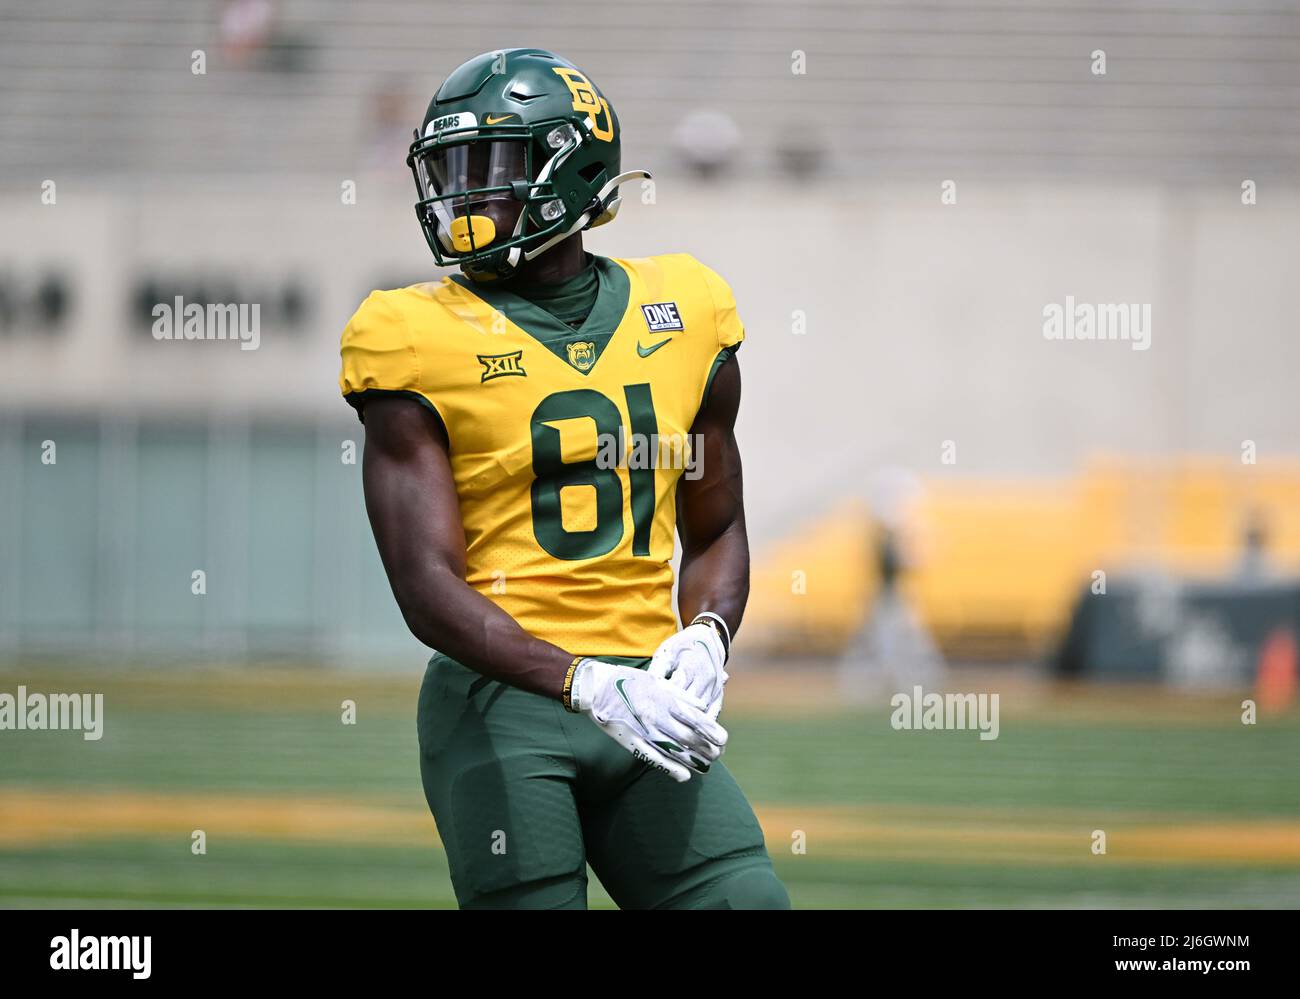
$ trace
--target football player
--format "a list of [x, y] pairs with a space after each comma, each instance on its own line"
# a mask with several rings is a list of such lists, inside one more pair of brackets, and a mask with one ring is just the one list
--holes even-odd
[[[687, 254], [612, 260], [585, 252], [581, 232], [615, 218], [621, 184], [648, 174], [620, 171], [619, 120], [604, 94], [574, 64], [540, 49], [515, 49], [476, 56], [453, 72], [434, 95], [408, 156], [418, 192], [416, 213], [436, 262], [461, 271], [439, 281], [369, 295], [343, 332], [341, 390], [365, 423], [364, 490], [371, 525], [395, 597], [413, 634], [436, 651], [427, 668], [417, 707], [422, 782], [448, 856], [453, 884], [461, 907], [586, 907], [587, 864], [621, 907], [788, 908], [751, 807], [719, 758], [728, 736], [718, 722], [731, 637], [740, 623], [748, 592], [748, 551], [734, 423], [742, 389], [735, 352], [744, 336], [731, 291], [717, 274]], [[678, 627], [672, 603], [674, 533], [682, 540]]]

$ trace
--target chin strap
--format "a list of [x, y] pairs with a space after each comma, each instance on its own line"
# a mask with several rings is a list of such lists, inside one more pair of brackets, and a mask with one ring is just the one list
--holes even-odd
[[618, 175], [605, 184], [595, 197], [595, 207], [589, 208], [580, 215], [568, 229], [557, 234], [535, 248], [525, 251], [523, 256], [526, 261], [532, 260], [559, 242], [586, 227], [591, 220], [594, 211], [598, 208], [602, 214], [609, 214], [611, 218], [621, 199], [615, 198], [609, 206], [605, 204], [606, 199], [621, 184], [636, 178], [650, 179], [652, 174], [643, 170], [630, 170]]

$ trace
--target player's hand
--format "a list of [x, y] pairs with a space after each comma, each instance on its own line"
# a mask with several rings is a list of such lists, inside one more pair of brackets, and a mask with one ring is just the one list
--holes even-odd
[[688, 781], [691, 769], [704, 774], [721, 753], [728, 734], [706, 711], [704, 703], [674, 684], [647, 671], [590, 658], [581, 660], [573, 676], [571, 700], [574, 710], [589, 715], [602, 730], [639, 759], [646, 761], [680, 782]]
[[730, 675], [724, 670], [727, 655], [725, 646], [717, 630], [711, 624], [696, 622], [664, 640], [653, 655], [648, 671], [653, 675], [666, 678], [704, 703], [706, 712], [712, 718], [716, 719], [721, 711], [724, 687]]

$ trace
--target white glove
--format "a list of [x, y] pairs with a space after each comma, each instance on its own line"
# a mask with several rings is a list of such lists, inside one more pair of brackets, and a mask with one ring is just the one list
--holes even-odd
[[716, 719], [721, 710], [724, 686], [730, 676], [725, 670], [726, 648], [721, 637], [712, 625], [698, 620], [664, 640], [653, 655], [648, 671], [653, 675], [670, 679], [672, 683], [703, 702], [709, 717]]
[[644, 670], [589, 658], [581, 660], [573, 675], [571, 701], [574, 710], [588, 715], [602, 730], [636, 757], [661, 770], [681, 783], [689, 779], [691, 769], [704, 773], [719, 756], [727, 740], [727, 731], [705, 712], [703, 703], [680, 687]]

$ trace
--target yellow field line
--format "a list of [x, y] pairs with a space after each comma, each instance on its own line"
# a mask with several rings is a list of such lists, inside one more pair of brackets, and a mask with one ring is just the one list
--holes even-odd
[[438, 841], [432, 818], [422, 809], [367, 804], [361, 805], [334, 798], [266, 797], [241, 795], [132, 792], [118, 793], [14, 790], [0, 790], [0, 846], [11, 847], [118, 837], [178, 837], [188, 840], [195, 830], [203, 830], [211, 844], [224, 836], [308, 842], [360, 842], [397, 845], [436, 845]]
[[[966, 816], [959, 807], [943, 808], [944, 818], [919, 810], [840, 807], [787, 807], [758, 809], [771, 852], [791, 852], [797, 830], [806, 833], [808, 855], [878, 859], [919, 859], [1011, 863], [1116, 863], [1150, 865], [1200, 863], [1300, 865], [1300, 819], [1147, 821], [1102, 819], [1092, 824], [1050, 813], [1006, 812], [995, 818], [987, 808], [972, 808]], [[1104, 857], [1092, 854], [1092, 832], [1099, 826], [1106, 835]]]
[[[1300, 867], [1300, 819], [1235, 820], [1199, 819], [1155, 820], [1148, 815], [1085, 822], [1080, 814], [971, 807], [768, 806], [757, 809], [772, 854], [791, 856], [795, 845], [805, 844], [808, 857], [1022, 864], [1264, 864]], [[119, 793], [12, 789], [0, 790], [0, 849], [118, 838], [174, 838], [188, 843], [193, 830], [205, 831], [211, 850], [223, 837], [298, 842], [403, 846], [438, 846], [433, 820], [422, 807], [351, 801], [343, 798], [199, 794], [135, 791]], [[1107, 833], [1107, 855], [1093, 856], [1091, 833], [1097, 824]]]

